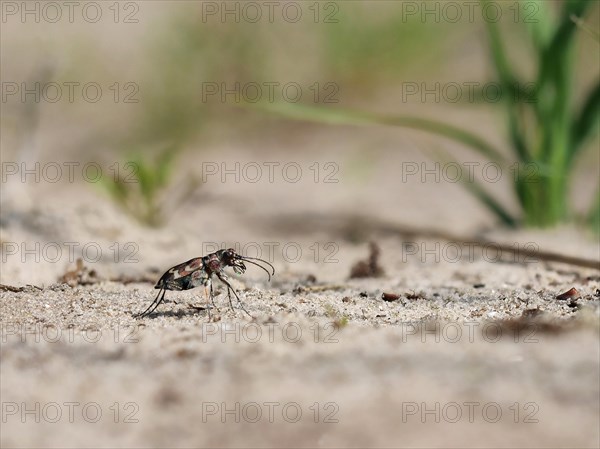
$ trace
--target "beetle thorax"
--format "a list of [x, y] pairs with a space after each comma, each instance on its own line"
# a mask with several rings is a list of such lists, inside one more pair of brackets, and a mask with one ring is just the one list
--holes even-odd
[[209, 271], [214, 272], [219, 271], [221, 267], [221, 263], [219, 259], [216, 257], [209, 257], [209, 258], [206, 262], [206, 267], [207, 267]]

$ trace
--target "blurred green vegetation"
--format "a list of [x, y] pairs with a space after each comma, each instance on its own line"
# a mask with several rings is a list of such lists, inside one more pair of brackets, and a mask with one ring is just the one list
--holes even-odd
[[[344, 92], [344, 98], [358, 97], [364, 97], [364, 92], [380, 89], [382, 84], [393, 82], [400, 76], [417, 73], [434, 65], [443, 53], [443, 44], [447, 39], [448, 24], [423, 24], [417, 16], [407, 18], [398, 7], [387, 2], [377, 2], [377, 8], [368, 2], [350, 2], [341, 5], [335, 15], [336, 23], [316, 23], [308, 19], [297, 24], [278, 21], [272, 23], [224, 22], [210, 20], [205, 23], [200, 20], [200, 6], [192, 3], [167, 19], [149, 41], [144, 59], [148, 63], [140, 90], [143, 94], [143, 108], [127, 138], [127, 145], [162, 142], [182, 144], [198, 138], [198, 133], [215, 124], [227, 123], [239, 114], [247, 121], [265, 119], [244, 114], [231, 108], [231, 96], [227, 98], [229, 104], [224, 104], [220, 95], [215, 95], [203, 102], [203, 83], [225, 83], [229, 89], [234, 84], [280, 82], [299, 82], [307, 92], [311, 84], [333, 82]], [[240, 120], [231, 131], [244, 127]]]
[[[160, 19], [160, 25], [148, 41], [143, 60], [147, 66], [143, 67], [140, 89], [144, 99], [132, 125], [123, 136], [112, 136], [120, 154], [130, 154], [130, 147], [139, 149], [125, 160], [138, 168], [134, 184], [106, 177], [102, 183], [112, 199], [131, 215], [143, 223], [153, 226], [162, 224], [164, 213], [158, 199], [171, 183], [171, 167], [182, 149], [195, 143], [215, 126], [231, 125], [228, 132], [263, 130], [264, 116], [237, 111], [218, 94], [203, 102], [203, 83], [224, 83], [230, 88], [236, 83], [299, 82], [307, 90], [313, 83], [333, 81], [346, 92], [359, 92], [358, 96], [364, 96], [364, 92], [380, 88], [382, 82], [391, 82], [403, 74], [415, 73], [431, 65], [442, 53], [445, 25], [424, 26], [417, 17], [406, 20], [400, 9], [381, 1], [376, 9], [366, 2], [352, 2], [341, 6], [337, 12], [335, 23], [318, 23], [308, 20], [295, 24], [280, 21], [258, 24], [243, 22], [200, 21], [200, 5], [191, 3]], [[153, 149], [161, 146], [166, 149], [157, 155]], [[423, 45], [428, 45], [428, 53], [421, 50]]]
[[143, 87], [144, 97], [144, 106], [136, 126], [129, 135], [130, 143], [137, 145], [149, 142], [174, 143], [177, 147], [193, 139], [206, 124], [212, 121], [210, 105], [202, 101], [202, 83], [206, 82], [245, 79], [259, 79], [264, 68], [266, 55], [261, 49], [252, 30], [248, 25], [239, 24], [235, 27], [226, 27], [200, 23], [196, 15], [180, 13], [168, 18], [168, 24], [151, 38], [145, 59], [148, 65]]
[[319, 40], [322, 46], [320, 57], [320, 65], [328, 76], [344, 87], [358, 89], [362, 95], [385, 85], [396, 82], [401, 77], [420, 73], [435, 66], [438, 59], [443, 56], [447, 38], [452, 40], [452, 25], [443, 21], [434, 23], [421, 20], [420, 15], [407, 15], [403, 9], [392, 3], [379, 2], [375, 4], [367, 2], [358, 2], [342, 7], [336, 17], [338, 21], [320, 29]]
[[113, 174], [104, 174], [100, 181], [100, 185], [109, 195], [112, 200], [131, 216], [147, 226], [158, 227], [165, 223], [168, 214], [167, 210], [172, 211], [186, 202], [201, 183], [196, 179], [187, 178], [182, 182], [184, 189], [176, 193], [172, 181], [172, 176], [174, 169], [174, 163], [179, 153], [178, 147], [172, 146], [166, 146], [152, 158], [147, 151], [140, 151], [132, 153], [125, 162], [119, 165], [119, 170]]
[[[504, 93], [502, 101], [512, 157], [507, 159], [485, 139], [470, 131], [437, 121], [415, 116], [392, 116], [345, 109], [280, 103], [259, 105], [261, 109], [292, 118], [332, 124], [382, 124], [425, 130], [457, 141], [506, 168], [516, 170], [513, 187], [521, 209], [521, 216], [515, 216], [481, 185], [474, 181], [464, 185], [506, 225], [513, 227], [521, 224], [546, 228], [575, 217], [567, 196], [576, 160], [584, 147], [598, 132], [600, 109], [600, 79], [597, 74], [593, 85], [578, 105], [575, 99], [574, 79], [575, 59], [575, 36], [586, 12], [596, 5], [586, 0], [566, 0], [560, 5], [560, 11], [555, 11], [556, 3], [538, 0], [520, 3], [529, 9], [535, 3], [538, 19], [527, 25], [530, 42], [523, 42], [522, 48], [531, 48], [530, 61], [535, 73], [530, 79], [521, 74], [517, 65], [511, 63], [505, 41], [508, 34], [495, 21], [484, 21], [488, 36], [490, 60], [495, 70], [496, 78]], [[597, 231], [600, 211], [600, 190], [589, 212], [589, 222]], [[443, 155], [440, 159], [455, 162], [450, 155]], [[482, 0], [481, 5], [496, 3], [489, 0]]]
[[[584, 145], [598, 130], [598, 120], [600, 112], [600, 77], [596, 80], [581, 104], [576, 105], [574, 99], [575, 42], [577, 23], [594, 4], [586, 0], [569, 0], [565, 2], [560, 13], [555, 16], [548, 2], [536, 0], [541, 16], [538, 21], [530, 24], [529, 30], [534, 49], [532, 57], [536, 61], [537, 73], [534, 80], [535, 101], [505, 102], [505, 113], [512, 150], [522, 172], [516, 177], [515, 190], [522, 208], [525, 224], [537, 226], [550, 226], [566, 220], [571, 216], [568, 200], [568, 189], [575, 161]], [[487, 22], [491, 55], [500, 84], [506, 92], [515, 92], [514, 86], [523, 86], [525, 81], [516, 68], [510, 64], [500, 28], [495, 23]], [[527, 173], [528, 167], [536, 167], [534, 172]], [[526, 97], [517, 95], [519, 99]]]
[[159, 195], [168, 185], [174, 158], [177, 153], [167, 146], [158, 156], [154, 162], [148, 156], [144, 156], [139, 152], [132, 155], [121, 165], [122, 169], [114, 175], [104, 175], [101, 179], [101, 184], [116, 203], [132, 216], [141, 222], [151, 226], [158, 226], [164, 221], [159, 203]]
[[[458, 23], [422, 19], [420, 14], [407, 16], [397, 2], [335, 2], [339, 7], [333, 23], [316, 23], [308, 19], [297, 23], [256, 23], [212, 20], [205, 22], [200, 19], [200, 5], [193, 2], [183, 4], [157, 19], [157, 27], [149, 38], [142, 59], [140, 89], [143, 99], [124, 135], [114, 136], [115, 146], [121, 154], [129, 154], [131, 148], [139, 149], [128, 160], [140, 167], [139, 189], [108, 179], [105, 184], [112, 198], [141, 221], [155, 225], [162, 221], [158, 198], [171, 183], [170, 168], [179, 154], [193, 146], [200, 146], [211, 133], [224, 137], [237, 133], [262, 135], [270, 119], [256, 110], [267, 110], [277, 115], [322, 123], [343, 124], [381, 124], [411, 128], [434, 133], [460, 143], [511, 170], [516, 165], [521, 170], [514, 183], [515, 196], [520, 206], [520, 214], [511, 212], [479, 183], [464, 183], [466, 187], [506, 225], [551, 226], [575, 216], [568, 200], [568, 190], [577, 158], [598, 130], [600, 90], [597, 74], [594, 86], [582, 96], [574, 78], [577, 30], [582, 30], [588, 39], [598, 32], [584, 22], [585, 13], [592, 9], [597, 13], [598, 5], [584, 0], [566, 0], [562, 2], [528, 0], [522, 3], [529, 13], [535, 4], [537, 21], [513, 23], [473, 22], [464, 19]], [[502, 111], [508, 132], [507, 148], [511, 149], [510, 156], [470, 130], [425, 117], [368, 113], [375, 98], [393, 99], [401, 83], [407, 80], [435, 78], [440, 68], [454, 57], [455, 44], [477, 35], [479, 23], [486, 29], [490, 65], [503, 91]], [[254, 109], [240, 108], [216, 95], [209, 100], [203, 99], [203, 83], [256, 83], [297, 81], [307, 88], [316, 82], [334, 82], [343, 94], [343, 107], [333, 108], [313, 104], [281, 102], [253, 104]], [[600, 189], [587, 221], [597, 227], [600, 220]], [[153, 148], [165, 148], [171, 155], [157, 154]], [[454, 161], [450, 154], [441, 154], [439, 160]], [[480, 107], [481, 102], [475, 105], [460, 104], [455, 107]], [[358, 110], [349, 109], [348, 104], [360, 104]], [[514, 2], [501, 8], [514, 8]], [[470, 75], [470, 65], [463, 70]], [[481, 0], [481, 6], [491, 1]]]

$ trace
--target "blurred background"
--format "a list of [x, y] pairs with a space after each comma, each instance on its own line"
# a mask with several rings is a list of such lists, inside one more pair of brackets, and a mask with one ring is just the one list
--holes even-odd
[[[0, 0], [0, 163], [0, 291], [2, 447], [347, 447], [598, 447], [600, 291], [600, 155], [598, 138], [600, 98], [600, 2], [587, 0], [435, 1], [133, 1], [61, 2]], [[153, 303], [155, 283], [169, 267], [229, 246], [246, 256], [266, 258], [277, 270], [271, 280], [257, 267], [229, 278], [253, 317], [227, 307], [225, 287], [215, 281], [217, 311], [208, 318], [202, 288], [171, 293], [155, 312], [140, 320], [133, 316]], [[267, 421], [206, 419], [205, 404], [222, 404], [222, 408], [271, 401], [299, 403], [305, 413], [299, 422]], [[100, 405], [104, 420], [68, 419], [67, 408], [58, 423], [43, 412], [71, 402]], [[470, 416], [466, 407], [459, 423], [446, 413], [450, 404], [498, 405], [503, 417]], [[339, 422], [329, 423], [312, 415], [318, 403], [339, 407]], [[304, 339], [293, 343], [277, 332], [290, 327], [304, 331]], [[405, 406], [416, 404], [422, 412], [406, 419]], [[500, 341], [482, 332], [489, 326], [505, 335]], [[262, 342], [250, 341], [256, 329], [263, 329]], [[438, 419], [425, 419], [433, 407]]]
[[[50, 281], [57, 274], [24, 269], [22, 248], [15, 250], [12, 243], [87, 241], [138, 241], [142, 260], [151, 261], [167, 248], [178, 254], [206, 242], [251, 239], [269, 224], [271, 232], [292, 232], [283, 225], [301, 215], [345, 219], [349, 215], [406, 226], [472, 235], [487, 230], [562, 229], [549, 240], [597, 257], [599, 194], [598, 107], [599, 103], [598, 2], [572, 1], [481, 2], [477, 3], [388, 1], [318, 2], [126, 2], [68, 5], [39, 2], [2, 2], [1, 77], [2, 236], [5, 268], [2, 277]], [[474, 177], [465, 182], [466, 174], [456, 177], [456, 166], [465, 169], [471, 164]], [[298, 180], [290, 171], [301, 168]]]

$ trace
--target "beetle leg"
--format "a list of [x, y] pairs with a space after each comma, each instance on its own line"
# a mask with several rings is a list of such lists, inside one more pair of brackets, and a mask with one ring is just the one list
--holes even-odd
[[245, 308], [242, 301], [241, 300], [231, 285], [227, 280], [227, 279], [226, 275], [222, 274], [222, 275], [217, 274], [218, 278], [227, 286], [228, 290], [228, 295], [230, 303], [230, 305], [233, 310], [233, 307], [231, 303], [230, 292], [234, 292], [233, 293], [237, 300], [239, 304], [241, 309], [249, 316], [252, 317], [252, 316]]
[[214, 296], [213, 285], [212, 280], [209, 280], [210, 286], [210, 296], [212, 304], [217, 311], [218, 312], [220, 312], [219, 308], [216, 305], [214, 301]]

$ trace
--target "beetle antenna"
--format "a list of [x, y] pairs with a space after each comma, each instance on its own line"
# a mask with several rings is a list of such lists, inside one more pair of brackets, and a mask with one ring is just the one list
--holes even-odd
[[251, 260], [255, 260], [260, 261], [270, 266], [272, 270], [272, 274], [274, 275], [275, 273], [275, 269], [273, 265], [267, 261], [259, 258], [255, 258], [251, 257], [240, 256], [241, 259], [248, 261], [249, 259]]
[[255, 265], [259, 267], [265, 271], [268, 275], [268, 279], [270, 282], [271, 278], [271, 274], [266, 268], [259, 264], [255, 262], [245, 259], [243, 260], [246, 262]]

